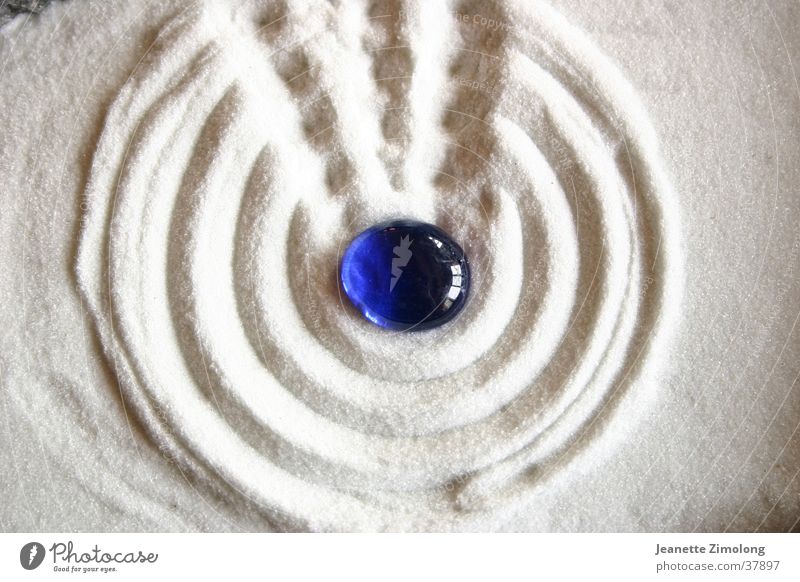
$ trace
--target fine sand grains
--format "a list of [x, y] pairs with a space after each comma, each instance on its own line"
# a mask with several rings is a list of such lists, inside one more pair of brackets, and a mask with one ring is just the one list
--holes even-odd
[[[633, 88], [586, 37], [546, 4], [530, 2], [399, 2], [343, 3], [286, 1], [231, 3], [208, 1], [190, 3], [166, 23], [109, 106], [92, 153], [74, 271], [97, 337], [131, 412], [152, 439], [192, 477], [256, 505], [279, 528], [324, 529], [484, 529], [530, 497], [572, 463], [592, 464], [615, 445], [645, 405], [680, 306], [682, 274], [676, 203], [661, 165], [655, 134]], [[458, 319], [441, 329], [415, 334], [392, 334], [368, 324], [342, 298], [337, 285], [337, 263], [346, 244], [358, 231], [392, 217], [410, 217], [438, 224], [463, 244], [473, 267], [472, 299]]]

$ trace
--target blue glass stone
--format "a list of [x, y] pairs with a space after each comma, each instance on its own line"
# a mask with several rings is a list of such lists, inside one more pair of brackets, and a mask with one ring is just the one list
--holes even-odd
[[341, 261], [341, 282], [346, 295], [356, 308], [370, 321], [382, 327], [394, 330], [413, 331], [435, 328], [453, 319], [464, 307], [469, 293], [470, 273], [467, 259], [461, 247], [441, 229], [430, 224], [405, 219], [387, 222], [371, 227], [355, 237], [346, 250]]

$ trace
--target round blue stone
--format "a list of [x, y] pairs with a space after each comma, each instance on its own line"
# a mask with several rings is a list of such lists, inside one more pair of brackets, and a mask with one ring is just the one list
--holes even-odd
[[464, 307], [469, 293], [470, 273], [467, 259], [461, 247], [441, 229], [433, 225], [411, 220], [395, 220], [371, 227], [355, 237], [346, 250], [341, 261], [341, 282], [346, 295], [358, 310], [370, 321], [384, 328], [407, 331], [428, 329], [440, 326], [454, 318]]

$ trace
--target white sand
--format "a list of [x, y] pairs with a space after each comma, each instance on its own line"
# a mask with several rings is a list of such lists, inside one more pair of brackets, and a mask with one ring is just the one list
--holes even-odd
[[[624, 26], [605, 13], [590, 38], [571, 22], [588, 18], [597, 8], [528, 4], [374, 2], [370, 4], [204, 2], [110, 9], [100, 3], [56, 5], [38, 19], [19, 18], [2, 32], [2, 190], [7, 211], [1, 218], [4, 305], [2, 361], [5, 454], [3, 529], [193, 529], [432, 530], [789, 529], [798, 515], [797, 391], [798, 211], [796, 165], [777, 165], [781, 155], [797, 156], [799, 95], [788, 59], [797, 46], [755, 62], [774, 60], [782, 92], [766, 96], [775, 125], [769, 131], [743, 114], [763, 89], [734, 84], [740, 115], [714, 115], [717, 102], [695, 98], [717, 78], [680, 53], [641, 53], [674, 42], [673, 27], [655, 8]], [[395, 215], [436, 222], [463, 243], [474, 269], [471, 303], [451, 326], [419, 334], [394, 334], [372, 327], [342, 301], [336, 284], [336, 262], [349, 238], [365, 227]], [[598, 48], [604, 38], [630, 72], [622, 73]], [[727, 69], [753, 75], [744, 47]], [[726, 142], [740, 126], [750, 127], [741, 152]], [[717, 36], [688, 33], [711, 56]], [[756, 174], [772, 177], [772, 190], [752, 192]], [[719, 27], [746, 22], [739, 12]], [[706, 139], [719, 157], [700, 149]], [[698, 23], [687, 8], [679, 17]], [[682, 85], [694, 75], [707, 82]]]

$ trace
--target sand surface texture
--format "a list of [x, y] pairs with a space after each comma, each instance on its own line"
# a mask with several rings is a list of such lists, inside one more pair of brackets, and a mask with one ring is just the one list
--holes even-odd
[[[108, 6], [101, 2], [56, 2], [39, 16], [18, 16], [0, 30], [2, 236], [2, 396], [2, 529], [154, 530], [789, 530], [800, 516], [799, 435], [800, 202], [799, 197], [800, 94], [795, 70], [800, 44], [789, 32], [800, 7], [723, 5], [701, 14], [690, 7], [638, 6], [635, 12], [572, 2], [206, 2]], [[436, 223], [462, 243], [474, 271], [470, 303], [454, 322], [433, 331], [398, 335], [370, 325], [342, 298], [336, 268], [347, 242], [363, 229], [394, 216]]]

